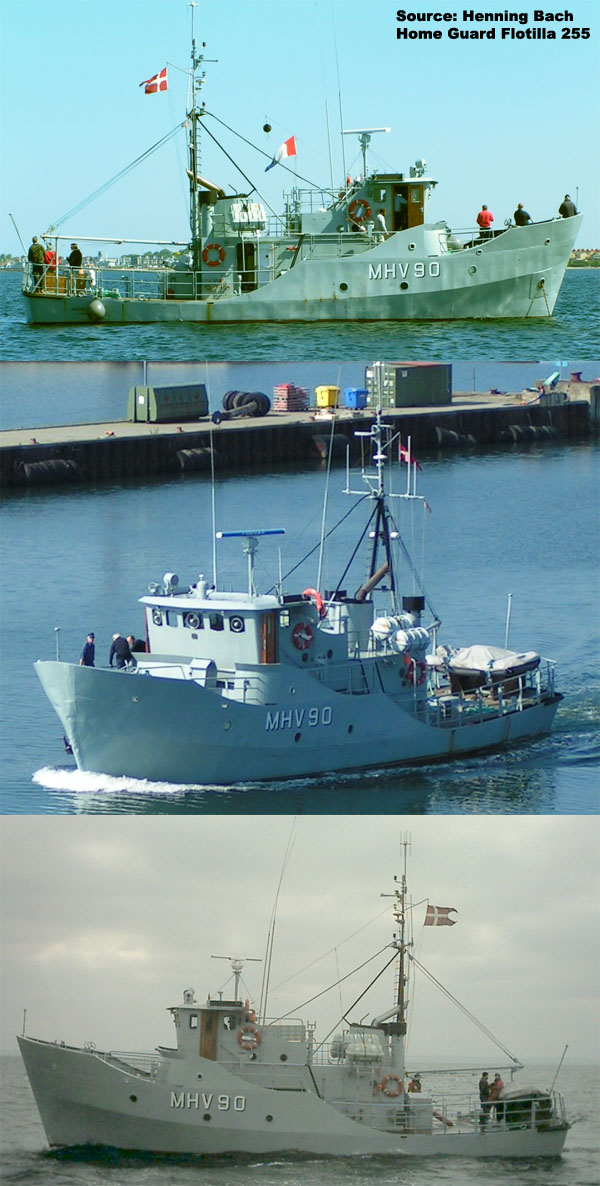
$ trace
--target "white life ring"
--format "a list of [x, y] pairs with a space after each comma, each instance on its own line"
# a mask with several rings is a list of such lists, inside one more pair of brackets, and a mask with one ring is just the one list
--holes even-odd
[[362, 198], [355, 198], [349, 207], [349, 214], [352, 219], [357, 222], [360, 223], [369, 219], [371, 215], [371, 208], [368, 202]]
[[312, 625], [307, 622], [300, 622], [294, 628], [292, 634], [292, 640], [294, 645], [298, 650], [303, 651], [307, 650], [313, 642], [314, 632]]
[[397, 1075], [392, 1073], [385, 1076], [379, 1085], [381, 1092], [388, 1097], [392, 1098], [396, 1098], [403, 1092], [403, 1080]]
[[239, 1029], [237, 1037], [238, 1043], [242, 1049], [248, 1052], [254, 1051], [261, 1043], [262, 1037], [259, 1029], [254, 1024], [245, 1024]]
[[[210, 267], [218, 267], [225, 261], [225, 250], [219, 243], [211, 243], [206, 245], [202, 253], [202, 258], [205, 264]], [[215, 258], [212, 255], [213, 251], [217, 253]]]

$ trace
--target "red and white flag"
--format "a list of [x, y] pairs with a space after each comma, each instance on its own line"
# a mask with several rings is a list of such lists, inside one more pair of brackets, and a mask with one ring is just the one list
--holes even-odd
[[145, 94], [153, 94], [161, 91], [165, 91], [168, 89], [167, 66], [158, 73], [153, 76], [149, 79], [144, 81], [139, 84], [140, 87], [145, 87]]
[[456, 924], [457, 920], [454, 920], [449, 917], [450, 913], [457, 912], [455, 908], [436, 907], [428, 904], [424, 925], [427, 926], [451, 926]]
[[420, 472], [422, 467], [419, 461], [410, 453], [409, 449], [400, 443], [399, 446], [399, 456], [400, 460], [405, 462], [410, 465], [414, 464]]
[[277, 149], [271, 162], [264, 170], [267, 171], [288, 158], [297, 154], [295, 135], [287, 140]]

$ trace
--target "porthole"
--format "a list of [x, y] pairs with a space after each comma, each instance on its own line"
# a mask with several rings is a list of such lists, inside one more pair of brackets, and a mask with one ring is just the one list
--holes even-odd
[[468, 273], [471, 275], [475, 275], [477, 272], [477, 268], [475, 265], [471, 265], [468, 269]]
[[280, 1055], [280, 1061], [282, 1062], [286, 1062], [288, 1058], [287, 1054], [284, 1053]]
[[483, 249], [480, 248], [476, 249], [476, 254], [480, 255], [481, 253], [482, 255], [482, 250]]
[[184, 625], [188, 628], [194, 630], [199, 630], [201, 619], [199, 614], [195, 612], [189, 612], [184, 615]]
[[129, 1098], [132, 1103], [136, 1103], [138, 1098], [136, 1095], [131, 1095]]
[[329, 648], [326, 654], [326, 655], [328, 659], [332, 659], [333, 655], [333, 650]]
[[162, 625], [162, 612], [158, 609], [154, 609], [152, 612], [152, 620], [154, 624], [158, 626]]
[[267, 1114], [264, 1119], [268, 1122], [272, 1122], [273, 1121], [273, 1117], [271, 1114]]
[[210, 1113], [206, 1111], [203, 1115], [203, 1120], [206, 1121], [210, 1121], [212, 1118]]
[[301, 741], [300, 740], [302, 735], [301, 732], [296, 732], [294, 736], [294, 738], [295, 742]]
[[415, 250], [416, 246], [417, 245], [413, 242], [408, 245], [408, 249], [411, 251]]
[[232, 616], [230, 619], [230, 628], [231, 632], [238, 633], [244, 632], [245, 628], [245, 623], [243, 618], [239, 616]]
[[347, 729], [347, 731], [350, 735], [353, 732], [354, 728], [355, 727], [351, 724], [350, 724]]
[[403, 290], [407, 290], [409, 286], [407, 282], [403, 281], [400, 285], [400, 289]]
[[344, 282], [341, 282], [339, 286], [339, 290], [345, 293], [348, 289], [348, 284]]
[[545, 244], [546, 246], [550, 244], [551, 241], [550, 238], [546, 238], [545, 240]]

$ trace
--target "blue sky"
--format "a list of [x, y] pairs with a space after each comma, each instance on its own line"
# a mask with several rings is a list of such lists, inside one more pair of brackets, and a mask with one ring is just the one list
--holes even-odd
[[[590, 27], [590, 40], [498, 40], [470, 41], [449, 40], [445, 24], [442, 39], [434, 42], [397, 41], [396, 5], [385, 0], [257, 0], [200, 0], [195, 10], [197, 40], [207, 42], [206, 107], [269, 155], [292, 133], [298, 137], [297, 171], [317, 183], [329, 185], [328, 110], [336, 186], [342, 180], [339, 99], [345, 128], [390, 126], [392, 133], [373, 137], [371, 163], [380, 169], [407, 170], [417, 157], [424, 157], [438, 182], [429, 216], [445, 219], [455, 228], [470, 226], [483, 200], [488, 203], [499, 226], [521, 200], [535, 219], [551, 217], [568, 189], [586, 215], [578, 246], [600, 246], [600, 213], [598, 203], [598, 52], [600, 9], [596, 0], [574, 0], [572, 25]], [[25, 241], [42, 231], [184, 119], [191, 9], [185, 0], [3, 0], [3, 160], [5, 168], [0, 250], [17, 253], [20, 245], [7, 212], [12, 211]], [[181, 132], [167, 147], [63, 227], [66, 233], [186, 240], [188, 236], [185, 133]], [[290, 178], [279, 166], [265, 174], [266, 160], [213, 121], [208, 125], [277, 210]], [[203, 150], [202, 171], [224, 187], [247, 188], [233, 166], [209, 140]], [[170, 87], [168, 93], [147, 97], [138, 84], [170, 63]], [[358, 172], [355, 138], [346, 137], [346, 167]], [[414, 4], [413, 11], [444, 11], [443, 6]], [[531, 26], [534, 7], [511, 5], [510, 10], [527, 12]], [[462, 24], [462, 7], [456, 10], [460, 29], [493, 27]], [[503, 11], [500, 5], [480, 4], [481, 10]], [[273, 129], [269, 135], [262, 131], [266, 116]]]

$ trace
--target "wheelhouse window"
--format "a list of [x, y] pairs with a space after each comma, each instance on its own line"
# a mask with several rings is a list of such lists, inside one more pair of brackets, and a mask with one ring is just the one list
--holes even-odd
[[224, 629], [224, 622], [223, 615], [219, 613], [213, 613], [209, 615], [210, 627], [212, 630], [221, 631]]
[[198, 1014], [190, 1014], [189, 1019], [189, 1025], [190, 1029], [194, 1029], [198, 1028]]

